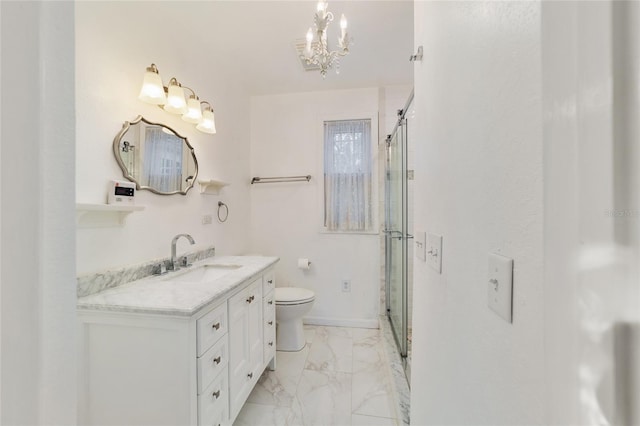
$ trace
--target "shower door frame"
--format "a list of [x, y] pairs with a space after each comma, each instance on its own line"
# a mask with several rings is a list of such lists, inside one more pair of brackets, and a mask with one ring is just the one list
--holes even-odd
[[[408, 350], [408, 292], [409, 240], [414, 237], [408, 233], [408, 184], [407, 121], [405, 116], [413, 100], [414, 95], [412, 91], [403, 109], [398, 111], [398, 120], [391, 134], [387, 137], [385, 155], [385, 225], [384, 229], [385, 237], [385, 279], [386, 313], [389, 319], [394, 337], [405, 368], [406, 374], [409, 367], [407, 362]], [[391, 194], [390, 172], [391, 168], [391, 146], [394, 138], [402, 138], [395, 143], [401, 143], [401, 181], [400, 186], [402, 207], [400, 231], [391, 228], [391, 208], [390, 204]], [[400, 270], [401, 294], [401, 310], [400, 331], [399, 334], [393, 324], [391, 301], [392, 270], [391, 263], [393, 259], [393, 239], [401, 239], [401, 266]]]

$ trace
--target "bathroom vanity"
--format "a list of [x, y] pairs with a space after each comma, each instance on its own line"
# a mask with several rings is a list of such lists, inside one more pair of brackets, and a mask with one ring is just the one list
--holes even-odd
[[80, 372], [79, 395], [79, 424], [140, 425], [225, 425], [233, 422], [266, 367], [275, 368], [275, 315], [273, 266], [279, 259], [274, 257], [238, 256], [209, 258], [179, 271], [143, 279], [78, 299]]

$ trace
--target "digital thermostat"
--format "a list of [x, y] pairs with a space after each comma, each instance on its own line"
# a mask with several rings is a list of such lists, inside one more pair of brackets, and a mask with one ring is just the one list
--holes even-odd
[[109, 185], [107, 203], [112, 204], [135, 205], [135, 198], [136, 185], [134, 182], [122, 181], [117, 181], [113, 180], [115, 181], [110, 181]]

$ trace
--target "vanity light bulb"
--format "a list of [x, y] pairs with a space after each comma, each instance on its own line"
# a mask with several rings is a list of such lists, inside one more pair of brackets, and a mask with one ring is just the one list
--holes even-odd
[[187, 102], [187, 111], [182, 117], [183, 120], [190, 123], [199, 123], [202, 119], [202, 114], [201, 105], [199, 100], [192, 96], [191, 96]]
[[161, 78], [157, 72], [147, 70], [145, 73], [141, 90], [139, 95], [139, 99], [150, 104], [160, 105], [164, 105], [167, 101], [164, 90], [163, 84]]
[[216, 132], [215, 123], [215, 119], [213, 111], [207, 107], [202, 113], [202, 120], [196, 127], [196, 129], [202, 132], [210, 134], [215, 134]]
[[187, 112], [186, 99], [185, 101], [184, 90], [179, 85], [175, 84], [170, 84], [168, 91], [167, 101], [164, 106], [164, 110], [171, 113], [178, 114], [184, 114]]

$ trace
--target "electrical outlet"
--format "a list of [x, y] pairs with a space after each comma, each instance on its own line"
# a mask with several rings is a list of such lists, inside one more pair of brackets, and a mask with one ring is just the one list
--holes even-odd
[[205, 225], [212, 224], [212, 216], [211, 214], [207, 214], [202, 216], [202, 224]]
[[342, 280], [342, 292], [351, 292], [351, 284], [350, 280]]

